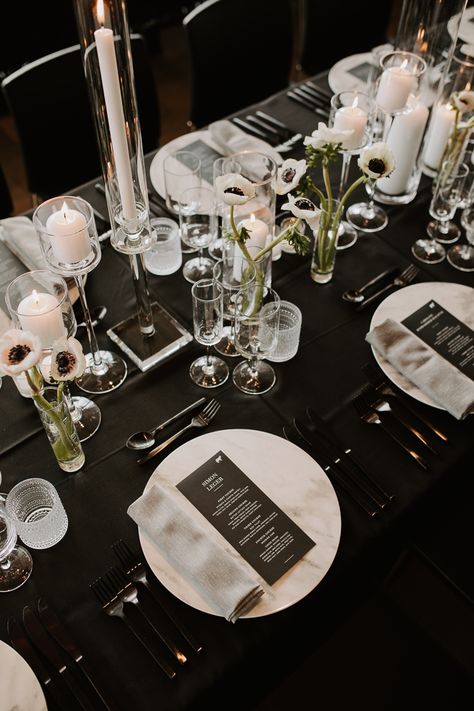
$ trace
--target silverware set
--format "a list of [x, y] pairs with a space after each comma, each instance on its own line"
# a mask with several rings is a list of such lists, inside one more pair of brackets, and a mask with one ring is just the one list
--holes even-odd
[[333, 482], [347, 493], [350, 499], [360, 507], [372, 518], [377, 516], [395, 498], [394, 494], [387, 492], [384, 488], [361, 463], [352, 450], [344, 445], [330, 427], [312, 408], [308, 407], [304, 418], [294, 418], [291, 425], [285, 425], [283, 431], [286, 438], [306, 450], [321, 466]]
[[371, 366], [365, 365], [364, 371], [370, 381], [353, 400], [354, 406], [361, 420], [369, 424], [375, 425], [386, 432], [421, 468], [428, 471], [429, 465], [425, 458], [430, 455], [438, 455], [442, 446], [447, 443], [448, 439], [446, 435], [397, 394], [389, 384]]
[[286, 94], [288, 98], [315, 113], [323, 120], [327, 122], [329, 117], [330, 103], [332, 95], [329, 91], [319, 86], [312, 81], [309, 80], [301, 84], [293, 86], [288, 90]]
[[92, 711], [99, 708], [108, 709], [112, 707], [95, 680], [95, 674], [70, 632], [64, 625], [45, 599], [41, 598], [37, 601], [36, 610], [27, 605], [23, 608], [21, 624], [13, 615], [7, 622], [7, 630], [12, 646], [25, 660], [33, 670], [46, 692], [47, 697], [52, 699], [59, 709], [72, 709], [79, 707], [85, 711]]
[[248, 114], [244, 117], [235, 117], [231, 119], [234, 124], [246, 132], [270, 143], [278, 152], [283, 153], [288, 152], [292, 150], [303, 142], [304, 136], [300, 133], [296, 133], [279, 120], [260, 110], [256, 110], [254, 114]]
[[[182, 622], [178, 620], [148, 580], [146, 565], [128, 546], [122, 539], [113, 544], [112, 548], [121, 565], [112, 567], [90, 585], [105, 614], [120, 619], [145, 649], [166, 676], [171, 679], [177, 675], [177, 668], [172, 663], [183, 665], [188, 661], [187, 652], [183, 650], [183, 640], [196, 653], [202, 652], [202, 646]], [[139, 587], [145, 589], [148, 600], [140, 596]]]
[[[387, 269], [380, 273], [360, 287], [346, 290], [342, 295], [343, 300], [356, 304], [356, 310], [360, 311], [376, 301], [382, 296], [393, 289], [405, 287], [415, 280], [419, 272], [419, 268], [410, 263], [406, 268], [402, 269], [398, 267]], [[381, 285], [383, 286], [374, 291], [374, 287]]]

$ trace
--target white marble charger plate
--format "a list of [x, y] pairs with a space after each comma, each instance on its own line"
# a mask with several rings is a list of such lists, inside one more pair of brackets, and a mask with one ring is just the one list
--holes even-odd
[[[178, 497], [180, 505], [208, 531], [208, 535], [249, 570], [250, 574], [262, 585], [265, 593], [255, 608], [248, 613], [247, 618], [261, 617], [283, 610], [301, 600], [319, 584], [330, 568], [338, 549], [341, 531], [341, 518], [338, 500], [333, 487], [323, 470], [306, 452], [281, 437], [257, 430], [231, 429], [203, 434], [187, 442], [166, 457], [154, 472], [145, 487], [145, 492], [158, 480]], [[178, 490], [174, 486], [191, 473], [220, 450], [221, 450], [294, 521], [312, 538], [316, 545], [283, 576], [270, 587], [254, 570]], [[139, 528], [139, 537], [145, 558], [155, 575], [173, 595], [198, 610], [212, 614], [217, 614], [162, 556], [156, 547]]]
[[351, 55], [340, 60], [330, 69], [328, 76], [328, 83], [331, 89], [334, 93], [338, 93], [342, 91], [360, 91], [365, 92], [367, 88], [367, 82], [362, 80], [349, 71], [365, 63], [372, 64], [372, 52], [367, 52]]
[[[474, 289], [464, 285], [454, 283], [434, 282], [423, 283], [410, 285], [392, 293], [382, 301], [374, 312], [370, 325], [370, 330], [379, 325], [387, 318], [400, 322], [432, 299], [438, 303], [458, 319], [474, 330]], [[376, 360], [386, 376], [397, 386], [408, 395], [423, 403], [439, 409], [444, 409], [438, 404], [434, 402], [418, 388], [401, 374], [372, 347], [372, 351]]]
[[457, 29], [457, 24], [459, 20], [459, 14], [452, 15], [447, 24], [447, 28], [450, 36], [454, 38], [457, 30], [457, 39], [469, 45], [474, 45], [474, 7], [472, 6], [464, 9], [464, 10], [461, 14], [461, 18], [458, 32]]
[[4, 642], [0, 641], [0, 711], [48, 711], [43, 691], [37, 678], [28, 664], [15, 650]]

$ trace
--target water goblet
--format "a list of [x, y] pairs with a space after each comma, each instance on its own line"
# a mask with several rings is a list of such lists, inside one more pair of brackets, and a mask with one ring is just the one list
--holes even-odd
[[211, 244], [217, 233], [217, 223], [216, 202], [212, 188], [199, 187], [197, 188], [188, 188], [181, 193], [179, 205], [179, 212], [181, 235], [182, 240], [191, 247], [200, 251], [198, 257], [188, 260], [185, 264], [182, 271], [183, 275], [187, 281], [194, 283], [202, 279], [211, 278], [214, 265], [214, 261], [203, 256], [203, 250]]
[[274, 290], [256, 281], [238, 292], [235, 301], [235, 345], [237, 350], [245, 359], [234, 368], [233, 375], [233, 382], [238, 389], [247, 394], [263, 394], [272, 388], [276, 380], [276, 375], [272, 366], [261, 360], [273, 352], [277, 344], [279, 324], [280, 298]]
[[248, 260], [241, 254], [231, 254], [224, 253], [223, 258], [214, 265], [213, 276], [223, 286], [223, 318], [231, 323], [227, 326], [224, 326], [222, 330], [222, 338], [215, 346], [215, 350], [223, 355], [235, 357], [239, 355], [235, 347], [234, 316], [235, 318], [235, 299], [238, 292], [255, 281], [256, 270], [253, 262]]
[[212, 388], [222, 384], [228, 379], [229, 371], [227, 364], [221, 359], [210, 353], [210, 349], [220, 341], [222, 333], [223, 317], [223, 286], [214, 279], [202, 279], [193, 284], [191, 291], [192, 295], [193, 311], [194, 339], [199, 343], [207, 347], [206, 354], [196, 359], [190, 366], [190, 377], [199, 387]]
[[[184, 150], [176, 150], [165, 157], [163, 164], [163, 169], [166, 205], [171, 212], [178, 216], [180, 211], [179, 201], [182, 191], [188, 188], [199, 187], [202, 181], [201, 172], [201, 161], [195, 154], [190, 151]], [[198, 251], [181, 240], [181, 249], [183, 253], [193, 253]]]
[[26, 582], [30, 576], [32, 571], [32, 560], [31, 556], [27, 550], [21, 546], [16, 545], [17, 537], [17, 532], [14, 523], [11, 518], [7, 515], [3, 501], [3, 496], [0, 495], [0, 592], [9, 592], [18, 588]]
[[42, 250], [48, 264], [53, 271], [67, 277], [73, 277], [76, 284], [84, 313], [90, 349], [86, 357], [87, 366], [82, 376], [75, 381], [79, 388], [89, 393], [103, 393], [111, 391], [120, 386], [125, 379], [127, 372], [127, 367], [123, 359], [109, 350], [99, 349], [88, 307], [85, 291], [85, 275], [96, 267], [101, 257], [101, 250], [96, 228], [93, 210], [90, 204], [81, 198], [73, 196], [61, 196], [50, 199], [36, 208], [33, 217], [33, 222], [39, 236]]

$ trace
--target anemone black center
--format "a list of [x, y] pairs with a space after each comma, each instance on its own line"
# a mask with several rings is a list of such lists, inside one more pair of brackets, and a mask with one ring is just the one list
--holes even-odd
[[229, 193], [241, 196], [244, 196], [244, 193], [242, 189], [238, 187], [234, 186], [232, 186], [224, 190], [224, 193]]
[[57, 354], [56, 360], [57, 370], [61, 376], [67, 375], [73, 368], [76, 363], [76, 357], [71, 353], [66, 351], [62, 351]]
[[310, 210], [314, 211], [315, 208], [313, 203], [309, 200], [305, 198], [300, 198], [295, 201], [295, 204], [297, 208], [306, 210]]
[[294, 178], [296, 174], [296, 170], [292, 168], [287, 168], [282, 174], [282, 178], [283, 182], [287, 183], [291, 183]]
[[24, 344], [18, 344], [13, 346], [8, 353], [8, 362], [11, 364], [18, 364], [22, 362], [27, 356], [31, 352], [31, 348]]
[[385, 163], [382, 159], [378, 158], [374, 158], [369, 161], [368, 166], [369, 170], [380, 175], [381, 174], [385, 171]]

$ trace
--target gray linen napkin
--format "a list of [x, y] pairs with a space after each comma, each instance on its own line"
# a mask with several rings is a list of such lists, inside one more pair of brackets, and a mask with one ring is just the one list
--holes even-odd
[[226, 156], [243, 151], [256, 151], [271, 156], [278, 166], [283, 162], [280, 154], [271, 146], [263, 140], [248, 134], [230, 121], [226, 120], [218, 120], [209, 125], [209, 130], [212, 140]]
[[170, 564], [174, 567], [214, 610], [233, 623], [242, 615], [251, 610], [257, 603], [264, 592], [258, 582], [251, 577], [245, 568], [241, 565], [221, 547], [208, 537], [204, 529], [185, 512], [171, 492], [159, 484], [155, 484], [128, 508], [128, 513], [156, 546]]
[[402, 374], [435, 402], [445, 409], [457, 419], [464, 419], [469, 413], [474, 411], [474, 382], [444, 358], [438, 354], [402, 324], [387, 318], [383, 323], [375, 327], [366, 336], [366, 340], [389, 362]]

